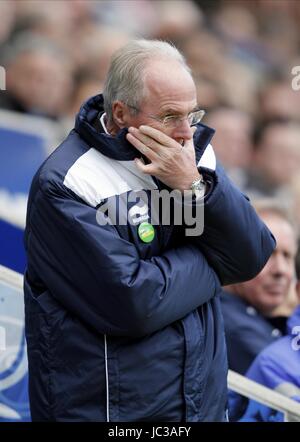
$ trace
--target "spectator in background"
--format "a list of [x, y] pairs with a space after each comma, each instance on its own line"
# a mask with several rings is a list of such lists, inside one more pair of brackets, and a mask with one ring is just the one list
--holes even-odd
[[217, 157], [225, 168], [231, 179], [240, 187], [244, 187], [245, 176], [245, 172], [250, 166], [251, 150], [252, 152], [251, 138], [253, 127], [252, 119], [249, 115], [239, 110], [227, 107], [219, 107], [209, 113], [205, 120], [208, 125], [216, 129], [216, 133], [214, 139], [214, 147]]
[[0, 108], [25, 113], [47, 117], [51, 119], [56, 120], [63, 116], [68, 106], [73, 85], [71, 65], [67, 62], [64, 52], [50, 41], [26, 33], [18, 35], [16, 39], [7, 47], [4, 53], [3, 62], [6, 69], [7, 79], [7, 90], [2, 92], [0, 96]]
[[222, 299], [222, 307], [225, 325], [225, 330], [227, 345], [229, 368], [244, 375], [258, 353], [269, 344], [283, 335], [286, 330], [286, 317], [274, 317], [274, 312], [277, 307], [284, 303], [292, 284], [294, 277], [294, 262], [297, 246], [295, 230], [285, 211], [278, 205], [272, 202], [264, 201], [256, 206], [260, 216], [273, 233], [278, 245], [262, 271], [253, 280], [225, 287]]
[[[287, 326], [287, 335], [268, 346], [257, 356], [245, 375], [250, 379], [253, 380], [290, 398], [300, 402], [300, 377], [299, 373], [300, 361], [300, 248], [298, 248], [298, 252], [296, 260], [296, 274], [297, 280], [296, 289], [298, 301], [298, 305], [289, 319]], [[242, 415], [238, 420], [245, 422], [272, 421], [283, 421], [283, 414], [253, 400], [248, 400], [245, 412], [242, 411], [245, 406], [245, 399], [238, 395], [231, 393], [231, 398], [230, 402], [231, 408], [231, 417]]]
[[7, 41], [13, 28], [15, 20], [15, 4], [11, 1], [0, 1], [0, 15], [1, 19], [0, 34], [0, 46]]
[[[273, 75], [273, 78], [267, 78], [259, 94], [258, 99], [261, 115], [265, 121], [276, 120], [289, 120], [300, 121], [300, 94], [292, 89], [291, 82], [290, 72], [288, 72], [288, 78]], [[296, 60], [292, 66], [297, 65]]]
[[287, 396], [300, 402], [300, 253], [298, 252], [296, 263], [296, 272], [297, 280], [296, 289], [298, 300], [298, 305], [291, 316], [288, 321], [288, 335], [283, 337], [267, 347], [259, 354], [250, 367], [246, 374], [247, 377], [265, 386], [275, 390]]
[[101, 82], [98, 77], [95, 76], [88, 71], [82, 71], [76, 76], [75, 81], [76, 86], [73, 94], [69, 109], [70, 124], [72, 124], [70, 130], [73, 126], [73, 121], [75, 116], [78, 112], [83, 102], [85, 102], [88, 98], [93, 96], [97, 94], [99, 90], [99, 88], [102, 89], [104, 85], [104, 82]]
[[252, 165], [246, 186], [246, 192], [258, 196], [265, 196], [282, 198], [283, 201], [290, 199], [290, 184], [299, 172], [300, 168], [300, 125], [294, 122], [278, 121], [270, 121], [257, 130], [254, 139], [254, 148], [253, 157], [251, 163]]
[[16, 19], [14, 33], [30, 32], [38, 36], [54, 41], [59, 45], [66, 50], [70, 48], [69, 44], [73, 41], [76, 46], [77, 40], [77, 33], [82, 34], [89, 25], [94, 22], [93, 15], [97, 2], [81, 0], [60, 0], [53, 2], [53, 0], [44, 0], [40, 1], [32, 0], [28, 0], [19, 1], [10, 0], [7, 2], [15, 4], [16, 10]]
[[[81, 55], [77, 59], [80, 66], [80, 70], [89, 76], [99, 80], [98, 91], [101, 86], [100, 81], [103, 85], [109, 66], [111, 57], [116, 50], [123, 46], [129, 41], [130, 35], [122, 30], [120, 29], [109, 28], [108, 26], [100, 26], [95, 24], [86, 29], [82, 36], [78, 39], [77, 46]], [[87, 99], [88, 95], [84, 98]]]

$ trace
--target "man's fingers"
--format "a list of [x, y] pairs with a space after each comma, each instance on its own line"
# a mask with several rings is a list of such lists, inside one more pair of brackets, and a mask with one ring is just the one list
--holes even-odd
[[131, 127], [128, 129], [129, 133], [139, 140], [142, 143], [154, 151], [157, 152], [166, 147], [167, 146], [162, 146], [157, 140], [143, 133], [139, 130], [139, 129]]
[[152, 175], [153, 174], [152, 165], [150, 164], [145, 165], [140, 159], [136, 158], [134, 160], [136, 164], [138, 169], [143, 173]]
[[127, 140], [139, 151], [143, 154], [151, 161], [155, 160], [157, 157], [157, 155], [154, 150], [153, 150], [146, 145], [139, 139], [130, 133], [129, 132], [126, 136]]
[[162, 132], [150, 126], [143, 125], [139, 127], [140, 134], [141, 133], [147, 136], [156, 141], [161, 145], [167, 147], [177, 147], [177, 142]]

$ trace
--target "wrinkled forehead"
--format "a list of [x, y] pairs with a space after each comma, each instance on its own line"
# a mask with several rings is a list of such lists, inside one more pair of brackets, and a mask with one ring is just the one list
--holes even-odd
[[151, 103], [158, 108], [168, 108], [184, 112], [190, 111], [197, 103], [197, 95], [194, 81], [191, 75], [179, 62], [172, 60], [168, 63], [165, 61], [158, 60], [146, 68], [144, 80], [144, 92], [143, 103]]
[[191, 89], [196, 90], [194, 81], [191, 75], [183, 65], [176, 60], [170, 59], [157, 59], [147, 63], [144, 69], [144, 85], [149, 90], [159, 92], [167, 89], [174, 90], [182, 90], [183, 92], [187, 89]]

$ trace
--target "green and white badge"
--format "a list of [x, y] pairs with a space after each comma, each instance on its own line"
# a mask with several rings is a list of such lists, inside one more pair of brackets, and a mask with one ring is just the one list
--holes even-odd
[[138, 233], [139, 237], [142, 241], [146, 243], [150, 243], [154, 238], [155, 234], [155, 231], [153, 225], [149, 223], [145, 222], [144, 222], [140, 224], [138, 228]]

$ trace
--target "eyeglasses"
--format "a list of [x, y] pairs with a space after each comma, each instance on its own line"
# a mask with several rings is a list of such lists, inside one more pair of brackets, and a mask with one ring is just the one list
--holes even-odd
[[[176, 115], [168, 115], [164, 117], [159, 118], [152, 115], [147, 114], [149, 118], [153, 119], [157, 121], [163, 125], [165, 127], [179, 127], [181, 123], [187, 119], [188, 122], [190, 126], [192, 126], [198, 124], [202, 119], [205, 114], [205, 110], [200, 109], [189, 113], [188, 115], [183, 117]], [[130, 105], [126, 103], [127, 106], [137, 111], [138, 112], [144, 112], [134, 106]]]

